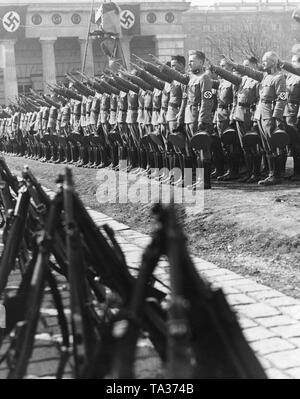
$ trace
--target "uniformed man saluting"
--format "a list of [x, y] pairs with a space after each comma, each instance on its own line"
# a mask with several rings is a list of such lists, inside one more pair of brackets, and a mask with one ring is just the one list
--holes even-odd
[[285, 77], [278, 67], [279, 58], [275, 52], [270, 51], [265, 53], [262, 60], [264, 73], [241, 65], [233, 64], [237, 71], [243, 75], [247, 75], [252, 78], [260, 82], [259, 93], [259, 102], [256, 110], [255, 117], [259, 125], [264, 150], [267, 156], [269, 167], [269, 176], [265, 179], [258, 182], [258, 184], [265, 185], [271, 185], [279, 183], [285, 155], [277, 155], [276, 149], [273, 144], [272, 137], [277, 129], [283, 127], [283, 116], [287, 98], [286, 89], [286, 81]]

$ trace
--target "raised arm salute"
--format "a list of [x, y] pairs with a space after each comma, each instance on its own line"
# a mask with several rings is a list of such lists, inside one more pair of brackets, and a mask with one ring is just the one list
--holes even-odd
[[283, 116], [287, 98], [286, 87], [286, 79], [283, 73], [279, 70], [278, 66], [279, 60], [277, 54], [273, 52], [268, 52], [264, 54], [262, 61], [264, 72], [257, 71], [241, 65], [234, 65], [237, 71], [243, 75], [246, 75], [260, 82], [259, 91], [259, 102], [257, 107], [255, 116], [262, 136], [263, 147], [267, 157], [269, 169], [269, 176], [265, 179], [258, 182], [262, 185], [271, 185], [279, 183], [282, 172], [285, 168], [286, 159], [286, 155], [282, 150], [278, 156], [277, 146], [281, 143], [277, 143], [274, 134], [277, 129], [282, 129], [283, 125]]

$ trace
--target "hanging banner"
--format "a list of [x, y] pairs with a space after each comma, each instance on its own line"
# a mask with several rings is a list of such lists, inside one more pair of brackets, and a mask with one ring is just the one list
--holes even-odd
[[25, 38], [25, 30], [26, 18], [27, 6], [16, 6], [13, 5], [9, 6], [0, 6], [0, 39], [6, 39]]
[[135, 35], [140, 35], [140, 4], [128, 4], [130, 5], [123, 4], [119, 4], [120, 9], [121, 7], [120, 22], [122, 30], [122, 34], [125, 36], [130, 35], [134, 36]]

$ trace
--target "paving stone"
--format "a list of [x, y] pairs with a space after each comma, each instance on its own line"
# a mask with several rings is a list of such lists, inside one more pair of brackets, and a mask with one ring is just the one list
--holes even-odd
[[287, 368], [286, 373], [290, 375], [294, 378], [296, 379], [300, 379], [300, 367], [296, 367], [294, 368], [288, 369]]
[[239, 317], [238, 319], [239, 323], [243, 329], [244, 329], [252, 327], [256, 327], [257, 325], [257, 323], [256, 323], [252, 320], [245, 317]]
[[279, 352], [285, 350], [292, 349], [296, 348], [294, 347], [296, 346], [281, 338], [275, 337], [273, 337], [273, 338], [263, 339], [262, 340], [253, 342], [252, 347], [261, 354], [264, 355], [270, 353]]
[[236, 289], [236, 288], [228, 286], [229, 287], [225, 287], [223, 286], [221, 287], [223, 292], [224, 292], [226, 296], [232, 294], [236, 294], [240, 292]]
[[[267, 358], [262, 356], [257, 353], [256, 353], [258, 361], [259, 361], [264, 370], [265, 370], [269, 369], [273, 367], [271, 363]], [[252, 347], [252, 344], [251, 345]]]
[[298, 305], [300, 308], [300, 302], [297, 300], [293, 298], [286, 296], [287, 297], [282, 296], [284, 297], [272, 298], [266, 299], [265, 302], [266, 303], [272, 306], [278, 307], [282, 307], [294, 305]]
[[272, 327], [271, 330], [278, 335], [284, 337], [282, 338], [287, 338], [300, 337], [300, 323], [296, 323], [298, 324], [287, 325], [289, 326], [284, 326]]
[[300, 367], [300, 349], [295, 349], [297, 350], [288, 350], [280, 352], [270, 354], [266, 355], [266, 357], [270, 362], [274, 364], [274, 366], [280, 369], [284, 369]]
[[288, 325], [295, 324], [298, 322], [288, 316], [284, 315], [279, 315], [277, 316], [272, 316], [268, 317], [256, 318], [256, 320], [257, 322], [265, 327], [274, 327]]
[[281, 313], [287, 314], [294, 318], [298, 320], [300, 320], [300, 305], [296, 305], [292, 306], [286, 306], [278, 308], [283, 312]]
[[239, 285], [239, 288], [241, 292], [248, 293], [258, 292], [263, 291], [265, 290], [265, 286], [255, 283], [254, 282], [250, 284], [244, 284], [244, 283], [242, 280]]
[[264, 304], [256, 303], [257, 304], [241, 305], [236, 305], [234, 309], [240, 312], [246, 316], [250, 318], [262, 317], [266, 317], [280, 314], [278, 310], [274, 308]]
[[277, 298], [281, 297], [282, 298], [286, 296], [280, 292], [266, 287], [266, 289], [262, 291], [256, 292], [251, 292], [250, 296], [251, 295], [254, 298], [258, 300], [263, 300], [269, 298]]
[[266, 370], [266, 373], [269, 379], [290, 379], [290, 377], [285, 373], [279, 370], [274, 368], [269, 368], [271, 369]]
[[289, 343], [290, 342], [299, 348], [300, 348], [300, 336], [299, 338], [295, 338], [291, 337], [292, 338], [288, 338]]
[[274, 337], [275, 335], [275, 333], [263, 327], [259, 326], [255, 327], [253, 327], [244, 329], [244, 333], [248, 342], [253, 342], [259, 340], [263, 340], [267, 338]]
[[232, 295], [227, 295], [227, 298], [229, 302], [231, 305], [244, 304], [248, 304], [255, 303], [255, 301], [251, 298], [248, 296], [244, 294], [230, 294]]
[[222, 283], [225, 281], [238, 280], [243, 280], [243, 277], [241, 276], [239, 276], [233, 273], [234, 274], [228, 274], [220, 276], [216, 276], [214, 279], [215, 284], [216, 283], [219, 283], [222, 287]]
[[225, 276], [226, 274], [227, 273], [220, 269], [214, 269], [212, 270], [207, 270], [203, 271], [203, 274], [207, 276], [209, 278], [217, 276]]

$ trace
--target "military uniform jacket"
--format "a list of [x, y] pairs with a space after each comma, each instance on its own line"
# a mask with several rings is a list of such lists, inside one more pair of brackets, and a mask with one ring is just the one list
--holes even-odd
[[169, 89], [170, 84], [166, 82], [164, 88], [162, 92], [161, 103], [161, 107], [159, 119], [159, 123], [164, 124], [166, 124], [166, 117], [170, 95], [170, 87]]
[[146, 126], [147, 125], [151, 124], [152, 117], [153, 103], [153, 94], [151, 91], [147, 90], [145, 93], [144, 98], [144, 105], [143, 122]]
[[184, 85], [176, 81], [174, 81], [168, 86], [169, 90], [169, 98], [166, 119], [167, 122], [176, 121], [181, 106], [184, 89]]
[[120, 93], [118, 97], [118, 102], [117, 121], [119, 123], [126, 123], [127, 112], [128, 108], [128, 104], [127, 93], [122, 91], [120, 91]]
[[138, 94], [135, 92], [130, 90], [127, 96], [128, 98], [128, 108], [127, 112], [126, 123], [131, 124], [133, 124], [137, 122], [138, 112]]
[[90, 119], [92, 106], [93, 100], [94, 98], [90, 96], [87, 98], [86, 109], [86, 126], [87, 126], [91, 125], [91, 121]]
[[298, 117], [300, 98], [300, 77], [291, 73], [289, 73], [286, 78], [287, 94], [287, 103], [284, 112], [284, 116], [289, 117]]
[[213, 105], [212, 92], [212, 81], [210, 77], [205, 73], [201, 74], [191, 74], [189, 82], [183, 95], [183, 99], [181, 109], [179, 113], [179, 117], [182, 118], [182, 114], [184, 110], [184, 122], [187, 124], [191, 124], [196, 122], [208, 124], [212, 124], [212, 109]]
[[282, 119], [284, 111], [286, 104], [287, 97], [286, 88], [286, 81], [285, 77], [282, 72], [278, 71], [272, 74], [266, 72], [262, 72], [258, 71], [252, 69], [241, 65], [237, 65], [237, 69], [241, 74], [246, 75], [260, 82], [259, 89], [259, 102], [256, 109], [255, 115], [255, 119], [268, 119], [275, 118]]
[[[118, 99], [118, 95], [114, 94], [111, 94], [109, 97], [109, 124], [111, 125], [115, 125], [117, 122], [117, 115]], [[100, 122], [103, 123], [107, 122], [107, 120], [104, 122]], [[101, 112], [101, 107], [100, 109], [100, 114]]]
[[145, 97], [145, 93], [141, 88], [138, 94], [138, 112], [137, 123], [142, 124], [144, 123], [144, 107]]
[[162, 90], [155, 88], [153, 92], [153, 103], [152, 116], [151, 123], [153, 126], [157, 126], [160, 122], [160, 115], [162, 99]]
[[42, 122], [42, 131], [45, 132], [47, 130], [48, 122], [49, 119], [50, 107], [43, 107]]
[[[111, 105], [111, 97], [109, 94], [105, 93], [101, 95], [100, 102], [100, 122], [104, 124], [108, 122], [109, 118], [110, 111]], [[117, 106], [115, 104], [115, 111], [116, 113], [116, 108]]]
[[[87, 101], [86, 97], [83, 97], [81, 104], [81, 119], [80, 123], [82, 127], [86, 127], [86, 106]], [[61, 126], [64, 126], [62, 123]]]
[[234, 96], [234, 86], [231, 82], [226, 80], [222, 78], [218, 81], [214, 80], [213, 83], [213, 88], [217, 90], [217, 106], [214, 117], [214, 121], [218, 122], [225, 121], [229, 120], [230, 118], [231, 107], [232, 107]]
[[241, 77], [220, 67], [215, 67], [216, 72], [224, 79], [226, 79], [234, 85], [233, 95], [234, 93], [234, 103], [232, 109], [232, 119], [244, 122], [246, 121], [249, 122], [253, 119], [253, 111], [259, 99], [259, 82], [245, 75]]
[[98, 94], [96, 94], [93, 98], [90, 115], [90, 123], [91, 125], [95, 125], [97, 126], [99, 116], [100, 112], [100, 95]]

